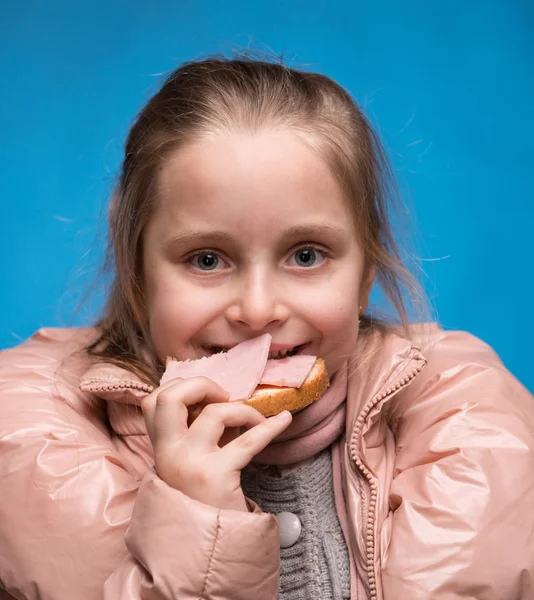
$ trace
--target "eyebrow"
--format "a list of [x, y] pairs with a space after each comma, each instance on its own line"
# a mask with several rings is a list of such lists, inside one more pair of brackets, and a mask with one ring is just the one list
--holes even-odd
[[292, 238], [301, 236], [304, 237], [308, 236], [313, 237], [323, 234], [330, 235], [342, 235], [347, 233], [347, 230], [341, 227], [325, 222], [326, 223], [321, 223], [306, 225], [299, 225], [289, 228], [284, 234], [284, 236]]
[[[186, 231], [175, 236], [164, 242], [164, 246], [186, 246], [193, 243], [204, 243], [209, 242], [215, 244], [236, 242], [236, 237], [222, 230], [208, 230], [206, 231]], [[316, 223], [318, 224], [298, 225], [291, 227], [283, 232], [281, 238], [289, 240], [300, 238], [314, 238], [324, 236], [330, 237], [344, 235], [347, 233], [347, 229], [328, 223]]]

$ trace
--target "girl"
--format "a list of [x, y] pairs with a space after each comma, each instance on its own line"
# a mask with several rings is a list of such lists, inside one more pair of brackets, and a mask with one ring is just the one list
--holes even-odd
[[[260, 600], [310, 598], [394, 600], [534, 599], [534, 406], [531, 396], [485, 344], [468, 334], [409, 324], [403, 298], [417, 290], [401, 262], [388, 221], [388, 168], [377, 138], [349, 95], [329, 78], [251, 59], [215, 59], [186, 63], [174, 72], [142, 111], [128, 136], [120, 181], [110, 207], [110, 236], [115, 278], [104, 317], [93, 329], [41, 329], [23, 345], [2, 353], [0, 360], [0, 584], [4, 596], [29, 599]], [[325, 359], [332, 380], [329, 390], [308, 409], [267, 419], [243, 403], [228, 403], [225, 391], [206, 378], [173, 380], [158, 388], [166, 355], [193, 360], [265, 333], [273, 335], [272, 352], [294, 348]], [[381, 322], [368, 311], [369, 293], [377, 281], [397, 311], [400, 324]], [[187, 406], [203, 402], [202, 415], [188, 428]]]

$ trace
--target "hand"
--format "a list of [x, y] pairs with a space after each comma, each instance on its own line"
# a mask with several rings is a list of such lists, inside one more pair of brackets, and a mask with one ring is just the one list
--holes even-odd
[[[241, 402], [228, 402], [228, 394], [214, 382], [204, 377], [196, 377], [183, 380], [175, 379], [167, 382], [145, 398], [141, 403], [148, 431], [154, 450], [156, 471], [159, 477], [170, 486], [181, 491], [190, 497], [220, 509], [248, 510], [240, 483], [240, 471], [262, 450], [290, 424], [292, 416], [288, 413], [266, 419], [259, 411]], [[245, 432], [230, 439], [222, 448], [219, 442], [228, 428], [242, 428], [246, 428]], [[194, 422], [188, 427], [188, 408], [199, 403], [206, 404]]]

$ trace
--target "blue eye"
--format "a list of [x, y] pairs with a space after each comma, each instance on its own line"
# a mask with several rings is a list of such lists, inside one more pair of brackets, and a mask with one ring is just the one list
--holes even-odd
[[204, 271], [212, 271], [216, 269], [219, 263], [219, 258], [216, 253], [210, 252], [202, 252], [190, 257], [189, 261], [197, 268]]
[[316, 266], [316, 264], [322, 262], [325, 257], [325, 253], [317, 248], [302, 248], [297, 251], [293, 255], [295, 259], [296, 264], [300, 267], [309, 267]]

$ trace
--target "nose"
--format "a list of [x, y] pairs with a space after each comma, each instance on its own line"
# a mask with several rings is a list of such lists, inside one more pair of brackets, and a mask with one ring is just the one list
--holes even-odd
[[259, 269], [255, 269], [244, 275], [236, 289], [235, 299], [229, 306], [226, 312], [227, 319], [234, 324], [257, 332], [263, 331], [285, 322], [289, 316], [288, 304], [279, 281]]

